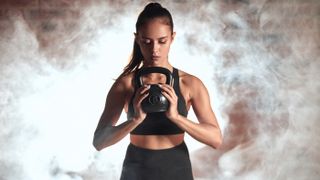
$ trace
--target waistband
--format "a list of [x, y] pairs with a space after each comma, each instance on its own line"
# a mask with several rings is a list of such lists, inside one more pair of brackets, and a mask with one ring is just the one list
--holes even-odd
[[180, 149], [187, 149], [187, 147], [184, 141], [181, 142], [181, 143], [175, 146], [169, 148], [161, 149], [150, 149], [137, 146], [131, 143], [128, 145], [128, 149], [131, 148], [141, 151], [156, 152], [163, 152], [175, 150]]
[[178, 145], [171, 148], [161, 149], [149, 149], [143, 148], [136, 146], [131, 143], [128, 146], [124, 163], [127, 164], [139, 164], [139, 165], [144, 167], [159, 168], [164, 168], [168, 167], [168, 164], [175, 166], [179, 167], [183, 167], [190, 166], [190, 161], [188, 149], [184, 141], [182, 143]]

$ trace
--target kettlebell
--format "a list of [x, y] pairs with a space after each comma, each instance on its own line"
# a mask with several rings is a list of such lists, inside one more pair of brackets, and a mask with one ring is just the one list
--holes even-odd
[[[166, 97], [161, 93], [161, 89], [158, 84], [150, 84], [149, 93], [149, 95], [141, 102], [142, 110], [147, 113], [162, 112], [164, 112], [168, 110], [170, 104]], [[168, 69], [161, 67], [147, 67], [141, 69], [137, 72], [136, 81], [137, 83], [138, 81], [138, 87], [142, 87], [144, 84], [142, 78], [142, 76], [147, 74], [154, 73], [160, 73], [165, 75], [166, 77], [166, 84], [170, 85], [171, 87], [173, 84], [173, 78], [172, 73]]]

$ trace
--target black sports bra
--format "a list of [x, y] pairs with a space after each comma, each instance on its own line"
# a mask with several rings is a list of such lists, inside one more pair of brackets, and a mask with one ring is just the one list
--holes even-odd
[[[154, 113], [148, 113], [146, 117], [142, 123], [137, 126], [134, 130], [130, 132], [130, 134], [143, 135], [159, 135], [180, 134], [185, 132], [181, 129], [174, 123], [169, 119], [166, 116], [164, 112], [156, 112]], [[178, 70], [175, 68], [173, 68], [172, 76], [174, 80], [173, 89], [174, 87], [175, 92], [178, 97], [178, 111], [180, 115], [187, 117], [188, 111], [186, 107], [186, 103], [185, 100], [180, 91], [179, 80]], [[129, 104], [127, 116], [129, 120], [134, 114], [133, 105], [132, 100], [133, 102], [133, 97], [132, 97]], [[137, 82], [134, 82], [135, 86], [135, 91], [137, 88]], [[136, 72], [134, 79], [137, 80], [136, 76]]]

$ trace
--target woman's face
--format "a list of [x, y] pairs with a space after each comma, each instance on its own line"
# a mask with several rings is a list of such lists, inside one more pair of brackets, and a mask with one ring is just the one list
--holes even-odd
[[144, 65], [158, 66], [165, 65], [168, 63], [168, 55], [170, 47], [175, 35], [175, 33], [172, 33], [171, 30], [170, 26], [163, 23], [161, 18], [156, 18], [151, 20], [150, 20], [141, 27], [136, 35], [136, 41], [140, 47], [142, 54], [144, 58]]

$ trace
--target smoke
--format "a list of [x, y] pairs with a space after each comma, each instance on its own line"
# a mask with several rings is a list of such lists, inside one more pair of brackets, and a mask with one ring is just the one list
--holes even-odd
[[[199, 77], [208, 88], [216, 115], [223, 131], [224, 139], [222, 147], [217, 150], [210, 149], [187, 136], [187, 143], [190, 149], [193, 168], [196, 179], [314, 179], [320, 178], [319, 133], [320, 98], [318, 95], [320, 84], [317, 80], [320, 72], [319, 49], [319, 10], [320, 4], [316, 1], [267, 1], [204, 1], [159, 1], [171, 11], [174, 19], [177, 36], [170, 52], [170, 58], [173, 65]], [[72, 18], [62, 19], [51, 17], [52, 13], [65, 13], [58, 11], [42, 12], [27, 14], [15, 9], [10, 10], [6, 20], [1, 20], [0, 53], [0, 130], [0, 179], [13, 180], [19, 179], [72, 180], [118, 179], [128, 142], [127, 138], [115, 145], [100, 152], [94, 150], [91, 143], [94, 130], [104, 106], [106, 94], [112, 83], [127, 62], [131, 52], [135, 20], [146, 2], [123, 0], [91, 3], [80, 9], [68, 12]], [[47, 20], [34, 23], [34, 16], [49, 16]], [[120, 121], [126, 120], [122, 115]], [[190, 118], [195, 118], [191, 112]]]
[[[127, 34], [120, 33], [115, 35], [116, 30], [122, 31], [123, 26], [115, 27], [111, 20], [117, 21], [117, 15], [111, 17], [105, 16], [112, 12], [107, 5], [102, 13], [93, 13], [97, 6], [92, 6], [90, 10], [82, 12], [80, 16], [72, 21], [76, 29], [70, 29], [66, 27], [71, 21], [60, 19], [42, 24], [40, 28], [36, 28], [22, 12], [11, 10], [8, 21], [9, 29], [2, 32], [1, 41], [1, 76], [0, 80], [1, 94], [1, 130], [0, 137], [1, 141], [0, 174], [1, 179], [13, 180], [18, 179], [53, 179], [58, 180], [77, 179], [99, 179], [104, 178], [115, 179], [120, 170], [120, 162], [113, 160], [120, 155], [118, 149], [111, 148], [106, 151], [110, 155], [97, 154], [92, 145], [93, 132], [103, 108], [107, 89], [128, 59], [131, 45], [124, 45], [118, 42], [128, 42], [132, 38]], [[96, 162], [101, 158], [106, 158], [114, 161], [102, 162]], [[119, 69], [111, 71], [105, 68], [111, 66]]]
[[320, 6], [306, 6], [312, 2], [290, 1], [266, 1], [260, 4], [253, 2], [237, 2], [229, 3], [228, 9], [223, 12], [223, 16], [218, 16], [223, 25], [217, 36], [217, 42], [209, 48], [216, 55], [213, 57], [214, 79], [220, 97], [219, 108], [224, 118], [228, 123], [224, 133], [224, 143], [218, 152], [211, 152], [209, 148], [204, 148], [194, 153], [194, 162], [207, 164], [203, 166], [196, 166], [196, 174], [204, 179], [317, 179], [320, 175], [320, 160], [316, 150], [319, 146], [319, 99], [317, 95], [320, 85], [315, 80], [319, 75], [319, 20], [315, 18]]

